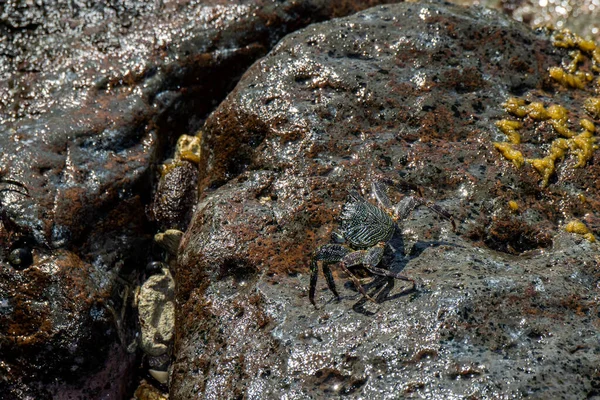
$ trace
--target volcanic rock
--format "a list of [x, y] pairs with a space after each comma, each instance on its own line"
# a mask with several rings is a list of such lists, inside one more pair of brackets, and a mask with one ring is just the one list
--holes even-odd
[[[178, 135], [194, 131], [250, 64], [269, 50], [283, 35], [310, 23], [353, 12], [376, 3], [372, 1], [353, 1], [336, 4], [319, 0], [272, 2], [135, 2], [25, 2], [9, 0], [0, 5], [0, 245], [0, 391], [2, 399], [45, 398], [123, 398], [131, 393], [136, 355], [125, 352], [135, 335], [137, 319], [130, 308], [132, 290], [145, 264], [157, 255], [149, 251], [155, 229], [144, 214], [151, 201], [155, 167], [171, 151]], [[182, 176], [196, 176], [189, 168]]]
[[[592, 82], [582, 89], [566, 88], [549, 77], [548, 69], [569, 61], [569, 49], [557, 47], [550, 30], [535, 31], [496, 12], [432, 1], [381, 6], [348, 17], [310, 26], [287, 36], [267, 56], [255, 63], [205, 123], [200, 171], [201, 198], [192, 222], [181, 242], [178, 264], [172, 272], [176, 283], [176, 344], [171, 396], [177, 399], [291, 398], [298, 399], [343, 396], [350, 398], [585, 398], [599, 395], [598, 244], [578, 234], [565, 232], [564, 225], [573, 218], [593, 221], [600, 197], [598, 156], [576, 169], [577, 159], [571, 152], [559, 160], [547, 186], [529, 161], [518, 169], [495, 148], [494, 143], [507, 141], [495, 123], [510, 116], [502, 104], [512, 98], [565, 106], [573, 130], [580, 119], [589, 118], [580, 104], [594, 94]], [[374, 180], [389, 182], [389, 194], [394, 202], [409, 194], [422, 196], [454, 215], [458, 230], [427, 208], [419, 208], [403, 221], [388, 244], [383, 266], [419, 282], [413, 292], [406, 282], [389, 280], [380, 304], [366, 303], [345, 275], [332, 265], [341, 298], [338, 302], [319, 276], [316, 310], [308, 301], [309, 265], [314, 250], [330, 241], [348, 192], [355, 189], [367, 198]], [[547, 122], [524, 118], [520, 148], [528, 160], [542, 156], [557, 135]], [[356, 267], [353, 271], [365, 280], [372, 275]], [[591, 72], [590, 62], [580, 67]], [[369, 286], [370, 294], [382, 285]]]

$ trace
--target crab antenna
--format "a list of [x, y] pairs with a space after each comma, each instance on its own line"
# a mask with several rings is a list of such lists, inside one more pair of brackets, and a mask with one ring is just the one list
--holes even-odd
[[447, 220], [451, 222], [453, 232], [456, 232], [456, 224], [452, 215], [445, 210], [439, 206], [431, 202], [424, 202], [424, 205], [428, 207], [428, 208]]

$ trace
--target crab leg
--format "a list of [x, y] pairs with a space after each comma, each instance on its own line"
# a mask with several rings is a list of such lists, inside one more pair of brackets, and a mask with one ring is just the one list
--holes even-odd
[[322, 262], [323, 273], [325, 276], [328, 287], [339, 300], [340, 296], [338, 294], [332, 274], [328, 264], [337, 263], [347, 255], [353, 251], [349, 248], [339, 244], [327, 244], [318, 248], [313, 255], [310, 266], [311, 278], [310, 276], [309, 299], [316, 308], [315, 298], [314, 300], [318, 275], [318, 262]]
[[394, 214], [398, 220], [406, 219], [413, 210], [419, 206], [423, 205], [427, 207], [442, 217], [450, 221], [452, 225], [454, 232], [456, 229], [456, 225], [452, 215], [442, 208], [434, 203], [417, 197], [409, 196], [404, 198], [396, 205]]
[[362, 250], [354, 251], [348, 254], [341, 260], [339, 265], [350, 278], [359, 292], [367, 299], [370, 301], [375, 302], [373, 298], [369, 296], [358, 278], [353, 273], [349, 271], [348, 267], [350, 267], [362, 264], [369, 269], [369, 264], [376, 265], [380, 262], [383, 255], [383, 245], [379, 245], [367, 250]]

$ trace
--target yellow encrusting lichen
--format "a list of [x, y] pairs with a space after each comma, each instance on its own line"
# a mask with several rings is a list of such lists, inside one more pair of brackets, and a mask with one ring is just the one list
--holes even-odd
[[585, 238], [591, 242], [597, 241], [594, 235], [585, 224], [578, 220], [574, 220], [565, 225], [565, 231], [571, 233], [575, 233], [581, 235]]

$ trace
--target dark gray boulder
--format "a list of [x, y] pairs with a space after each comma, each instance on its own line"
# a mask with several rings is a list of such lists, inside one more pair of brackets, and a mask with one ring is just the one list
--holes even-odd
[[[287, 36], [265, 57], [251, 67], [228, 97], [205, 122], [200, 166], [201, 198], [190, 226], [182, 240], [178, 264], [173, 273], [177, 286], [176, 352], [170, 395], [177, 399], [206, 398], [297, 399], [345, 396], [352, 398], [581, 398], [599, 396], [598, 244], [563, 229], [571, 218], [594, 220], [600, 194], [598, 157], [593, 158], [582, 168], [573, 168], [578, 160], [572, 155], [563, 158], [547, 187], [530, 163], [518, 169], [495, 149], [494, 142], [507, 140], [494, 124], [508, 115], [501, 106], [510, 96], [566, 106], [573, 129], [586, 114], [580, 104], [593, 93], [592, 84], [581, 90], [563, 88], [548, 77], [548, 68], [568, 59], [568, 51], [554, 47], [547, 31], [536, 32], [497, 13], [479, 8], [465, 8], [434, 1], [381, 6], [348, 17], [310, 26]], [[309, 264], [313, 250], [329, 242], [349, 190], [357, 189], [367, 196], [373, 179], [397, 181], [400, 193], [420, 193], [455, 215], [458, 230], [424, 207], [402, 222], [389, 248], [385, 266], [419, 280], [417, 291], [402, 294], [407, 285], [398, 281], [381, 304], [365, 303], [342, 272], [333, 269], [342, 300], [336, 302], [321, 276], [317, 288], [317, 310], [308, 302]], [[549, 126], [526, 118], [521, 149], [527, 158], [542, 156], [556, 135]]]

